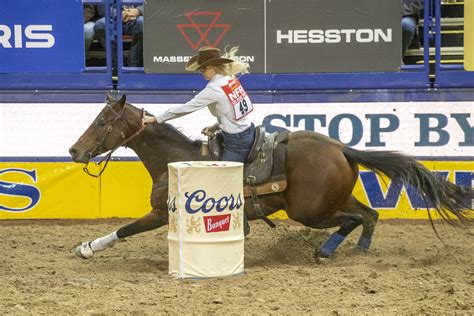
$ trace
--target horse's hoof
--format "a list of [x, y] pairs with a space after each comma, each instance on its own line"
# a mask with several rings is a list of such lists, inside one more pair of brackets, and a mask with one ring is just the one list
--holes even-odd
[[359, 249], [360, 250], [364, 252], [368, 252], [371, 245], [372, 240], [372, 236], [368, 237], [361, 236], [358, 241], [357, 246]]
[[93, 257], [94, 253], [90, 245], [90, 242], [83, 242], [83, 243], [75, 248], [75, 253], [79, 258], [86, 259]]
[[244, 236], [247, 237], [249, 235], [250, 231], [250, 227], [248, 223], [244, 223], [247, 225], [244, 225]]
[[322, 265], [326, 265], [330, 263], [330, 259], [326, 257], [318, 257], [314, 258], [316, 259], [316, 264]]
[[369, 249], [367, 248], [362, 247], [358, 246], [356, 247], [355, 247], [353, 251], [355, 252], [353, 253], [364, 254], [369, 253]]
[[321, 251], [321, 249], [317, 249], [313, 254], [313, 258], [319, 263], [321, 261], [325, 261], [325, 260], [330, 258], [331, 256], [331, 255]]

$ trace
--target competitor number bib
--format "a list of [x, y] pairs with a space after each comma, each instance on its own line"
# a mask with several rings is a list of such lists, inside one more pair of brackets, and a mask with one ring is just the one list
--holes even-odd
[[236, 120], [240, 120], [242, 118], [246, 116], [253, 110], [253, 106], [251, 101], [246, 92], [241, 85], [239, 80], [237, 78], [233, 78], [235, 79], [229, 80], [228, 84], [221, 87], [228, 99], [232, 106]]

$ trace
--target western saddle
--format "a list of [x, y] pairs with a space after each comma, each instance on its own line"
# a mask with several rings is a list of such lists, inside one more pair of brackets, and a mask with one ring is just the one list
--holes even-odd
[[[244, 166], [244, 197], [252, 197], [256, 214], [268, 224], [272, 227], [276, 225], [264, 215], [259, 202], [258, 196], [276, 193], [284, 191], [287, 186], [287, 181], [285, 165], [286, 149], [286, 142], [290, 131], [267, 133], [264, 126], [257, 126], [255, 132], [255, 139]], [[209, 139], [208, 143], [203, 142], [202, 156], [208, 156], [213, 160], [220, 160], [224, 149], [224, 145], [222, 133], [217, 132], [215, 137]]]

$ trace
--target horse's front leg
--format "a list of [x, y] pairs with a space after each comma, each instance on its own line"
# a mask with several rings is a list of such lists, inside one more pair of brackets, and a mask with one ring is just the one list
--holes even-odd
[[104, 250], [113, 246], [118, 240], [144, 232], [156, 229], [168, 224], [167, 197], [167, 187], [154, 187], [151, 196], [151, 203], [153, 207], [152, 211], [134, 222], [126, 225], [111, 233], [93, 240], [84, 242], [75, 248], [75, 252], [78, 257], [85, 259], [91, 258], [95, 252]]
[[109, 234], [90, 241], [83, 242], [83, 243], [75, 248], [75, 252], [78, 257], [85, 259], [91, 258], [95, 252], [101, 251], [111, 247], [118, 241], [124, 238], [129, 237], [144, 232], [156, 229], [168, 224], [168, 215], [167, 211], [162, 211], [154, 208], [152, 211], [141, 218], [132, 223], [128, 224]]

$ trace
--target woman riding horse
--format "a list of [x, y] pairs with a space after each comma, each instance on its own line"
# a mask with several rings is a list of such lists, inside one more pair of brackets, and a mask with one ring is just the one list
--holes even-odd
[[244, 163], [254, 142], [255, 128], [248, 115], [253, 111], [253, 104], [235, 75], [241, 73], [248, 73], [248, 64], [239, 62], [235, 56], [237, 48], [233, 48], [221, 58], [219, 48], [203, 47], [190, 59], [186, 66], [187, 71], [200, 71], [205, 79], [209, 81], [205, 88], [186, 104], [171, 108], [156, 117], [150, 116], [145, 117], [143, 123], [148, 124], [154, 122], [163, 123], [169, 120], [183, 116], [208, 106], [210, 111], [218, 120], [217, 124], [202, 129], [203, 134], [213, 138], [216, 129], [221, 129], [224, 141], [224, 150], [221, 160], [240, 162]]

